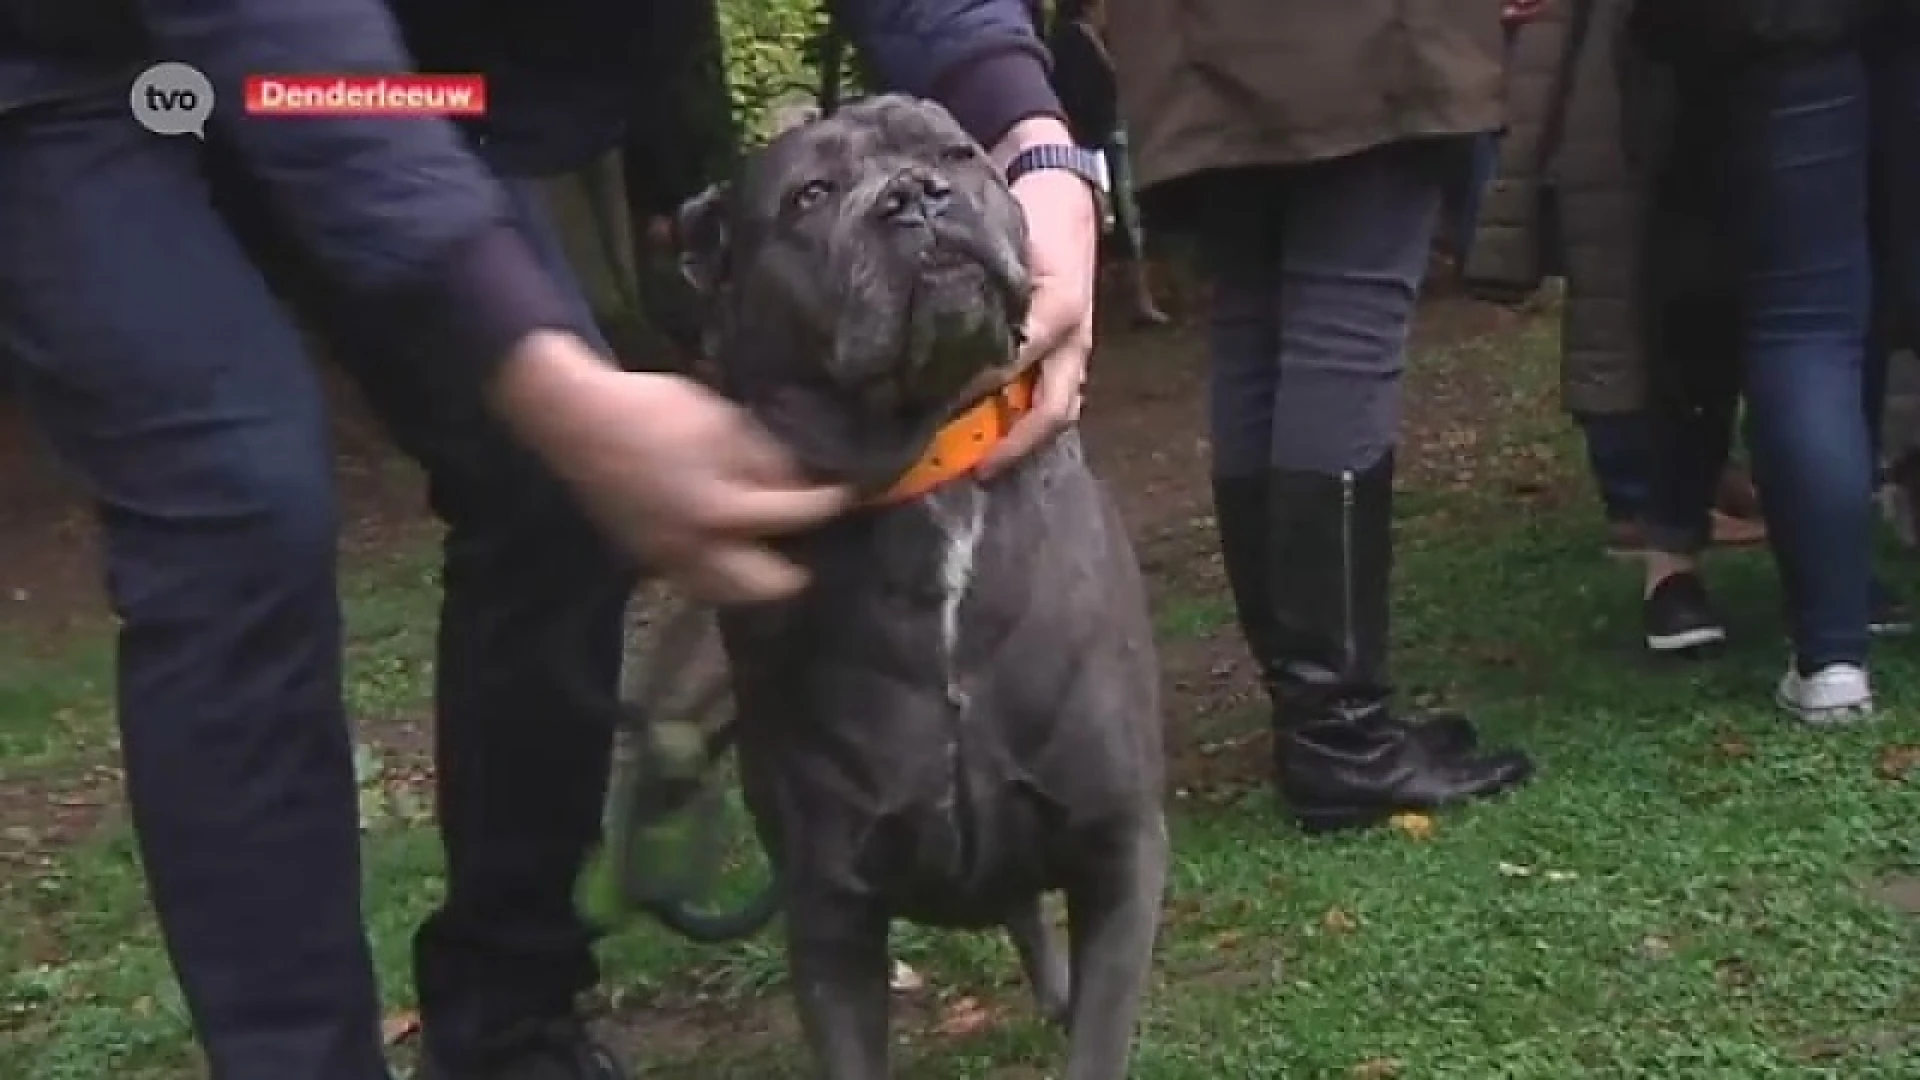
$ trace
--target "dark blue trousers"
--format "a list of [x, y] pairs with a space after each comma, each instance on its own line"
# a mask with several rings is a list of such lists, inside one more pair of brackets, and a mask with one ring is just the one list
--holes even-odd
[[[448, 864], [447, 898], [416, 938], [416, 969], [430, 1044], [456, 1068], [519, 1020], [562, 1013], [597, 974], [571, 897], [578, 868], [597, 835], [629, 569], [586, 524], [558, 484], [490, 419], [475, 388], [434, 385], [420, 375], [399, 326], [359, 327], [282, 243], [263, 199], [208, 146], [140, 131], [118, 93], [110, 99], [0, 116], [0, 348], [20, 363], [27, 405], [57, 452], [91, 489], [103, 528], [111, 601], [119, 618], [118, 701], [131, 809], [162, 930], [216, 1080], [383, 1080], [378, 1006], [362, 922], [355, 786], [341, 682], [342, 634], [335, 568], [338, 517], [323, 396], [288, 309], [307, 312], [405, 449], [429, 471], [432, 507], [448, 526], [436, 681], [438, 802]], [[564, 264], [527, 187], [513, 186], [529, 233], [562, 270]]]

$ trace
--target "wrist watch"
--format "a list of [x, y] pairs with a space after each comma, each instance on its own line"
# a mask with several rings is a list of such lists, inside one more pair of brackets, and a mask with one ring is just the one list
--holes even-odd
[[1064, 144], [1040, 144], [1024, 148], [1012, 158], [1005, 171], [1005, 179], [1011, 185], [1025, 175], [1042, 170], [1058, 170], [1067, 172], [1083, 180], [1093, 193], [1103, 228], [1112, 221], [1112, 200], [1109, 174], [1103, 155], [1079, 146]]

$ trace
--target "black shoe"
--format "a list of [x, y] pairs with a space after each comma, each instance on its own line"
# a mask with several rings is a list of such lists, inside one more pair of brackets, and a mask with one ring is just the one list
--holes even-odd
[[1724, 643], [1727, 636], [1725, 626], [1713, 607], [1701, 577], [1695, 572], [1688, 571], [1672, 574], [1659, 583], [1643, 602], [1643, 616], [1646, 646], [1651, 652], [1661, 655], [1684, 655]]
[[[1217, 532], [1238, 626], [1261, 673], [1262, 680], [1277, 708], [1278, 628], [1272, 608], [1268, 566], [1273, 557], [1268, 548], [1269, 524], [1272, 513], [1267, 503], [1272, 485], [1266, 473], [1239, 477], [1214, 477], [1213, 494]], [[1402, 726], [1437, 756], [1471, 753], [1478, 744], [1478, 732], [1470, 718], [1457, 712], [1438, 711], [1411, 718]]]
[[1533, 773], [1533, 763], [1523, 752], [1508, 750], [1482, 755], [1437, 755], [1400, 726], [1376, 724], [1361, 710], [1335, 706], [1318, 722], [1294, 727], [1281, 734], [1275, 759], [1279, 785], [1286, 807], [1302, 830], [1312, 834], [1373, 827], [1400, 813], [1438, 811], [1476, 799], [1493, 796], [1526, 783]]
[[1882, 637], [1901, 636], [1911, 633], [1914, 628], [1914, 616], [1911, 608], [1876, 576], [1870, 580], [1869, 632], [1874, 636]]
[[1389, 706], [1390, 688], [1386, 675], [1392, 559], [1391, 513], [1393, 460], [1391, 456], [1363, 474], [1274, 473], [1269, 498], [1271, 549], [1268, 562], [1269, 608], [1274, 617], [1275, 779], [1282, 800], [1304, 830], [1319, 832], [1373, 825], [1405, 811], [1430, 812], [1511, 789], [1532, 776], [1531, 760], [1517, 750], [1483, 755], [1458, 739], [1460, 718], [1431, 729], [1395, 718]]
[[609, 1050], [594, 1040], [579, 1021], [570, 1018], [534, 1025], [501, 1040], [495, 1049], [488, 1050], [486, 1063], [470, 1070], [460, 1071], [443, 1067], [428, 1054], [423, 1056], [416, 1080], [627, 1080], [627, 1074]]

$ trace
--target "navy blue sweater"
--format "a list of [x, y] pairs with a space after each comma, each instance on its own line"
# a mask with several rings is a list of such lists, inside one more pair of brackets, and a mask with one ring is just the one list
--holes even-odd
[[[390, 73], [415, 69], [477, 71], [488, 75], [490, 115], [481, 131], [482, 151], [506, 172], [534, 174], [563, 170], [612, 148], [624, 133], [626, 115], [643, 94], [647, 34], [659, 9], [689, 0], [272, 0], [137, 0], [137, 20], [149, 45], [130, 58], [114, 46], [126, 19], [87, 20], [84, 15], [135, 0], [0, 0], [0, 111], [127, 76], [155, 58], [185, 61], [207, 74], [222, 102], [240, 102], [245, 76], [261, 73]], [[501, 191], [467, 136], [450, 123], [396, 118], [254, 118], [222, 104], [211, 125], [269, 191], [297, 240], [341, 285], [379, 311], [407, 308], [437, 335], [447, 361], [483, 375], [529, 331], [569, 326], [568, 308], [507, 214]], [[1024, 0], [835, 0], [835, 15], [886, 88], [940, 99], [979, 140], [990, 145], [1022, 118], [1061, 113], [1047, 82], [1045, 53]]]

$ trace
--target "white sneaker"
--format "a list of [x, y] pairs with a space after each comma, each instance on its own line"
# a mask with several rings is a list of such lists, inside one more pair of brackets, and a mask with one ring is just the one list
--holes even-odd
[[1834, 662], [1809, 675], [1800, 675], [1797, 666], [1791, 666], [1780, 682], [1776, 696], [1777, 703], [1804, 723], [1815, 726], [1838, 726], [1864, 717], [1872, 713], [1872, 695], [1866, 670], [1856, 665]]

